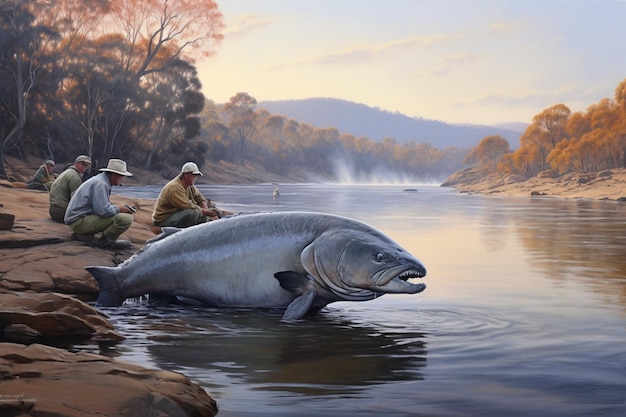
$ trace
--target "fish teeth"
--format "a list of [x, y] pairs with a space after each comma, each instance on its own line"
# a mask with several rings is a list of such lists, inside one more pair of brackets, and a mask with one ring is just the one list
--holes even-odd
[[422, 276], [422, 274], [415, 270], [409, 270], [402, 272], [399, 276], [400, 279], [406, 280], [412, 278], [418, 278]]

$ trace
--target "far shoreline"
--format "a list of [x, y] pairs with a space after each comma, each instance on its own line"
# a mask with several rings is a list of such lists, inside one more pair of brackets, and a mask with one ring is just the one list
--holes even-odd
[[584, 199], [622, 202], [626, 201], [626, 168], [621, 168], [586, 174], [572, 173], [561, 175], [548, 175], [548, 173], [528, 179], [521, 178], [515, 175], [501, 176], [493, 174], [485, 176], [481, 174], [474, 168], [469, 168], [457, 172], [448, 178], [441, 186], [456, 189], [459, 193], [507, 197], [541, 197], [567, 199]]

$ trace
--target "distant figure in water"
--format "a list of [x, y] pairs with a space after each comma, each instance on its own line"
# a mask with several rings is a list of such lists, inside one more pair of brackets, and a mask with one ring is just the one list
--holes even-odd
[[275, 185], [273, 192], [273, 198], [276, 199], [280, 193], [278, 187], [278, 185]]

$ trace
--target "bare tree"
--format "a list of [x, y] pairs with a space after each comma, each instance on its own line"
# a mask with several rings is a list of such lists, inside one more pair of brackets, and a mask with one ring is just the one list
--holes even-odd
[[0, 176], [7, 177], [6, 168], [4, 162], [5, 151], [17, 145], [27, 121], [31, 93], [36, 84], [37, 76], [44, 66], [45, 60], [45, 42], [57, 35], [48, 27], [36, 23], [36, 19], [31, 9], [37, 6], [36, 1], [14, 0], [8, 0], [0, 3], [0, 75], [8, 87], [7, 95], [2, 94], [0, 108], [9, 115], [4, 124], [6, 130], [0, 140]]

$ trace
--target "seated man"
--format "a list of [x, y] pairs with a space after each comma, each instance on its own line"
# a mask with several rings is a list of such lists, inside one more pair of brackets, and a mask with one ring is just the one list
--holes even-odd
[[164, 186], [160, 193], [156, 202], [152, 217], [155, 225], [161, 227], [175, 227], [184, 228], [206, 222], [212, 217], [219, 218], [233, 213], [223, 211], [214, 206], [210, 206], [210, 200], [207, 200], [194, 185], [198, 176], [204, 175], [199, 170], [197, 165], [192, 162], [187, 162], [183, 166], [179, 175]]
[[55, 164], [53, 160], [48, 160], [39, 167], [32, 179], [28, 181], [27, 188], [48, 191], [55, 180], [55, 175], [54, 177], [53, 171]]
[[[133, 175], [127, 169], [125, 161], [118, 159], [110, 159], [107, 168], [100, 168], [101, 173], [92, 177], [80, 185], [70, 200], [64, 219], [64, 222], [70, 226], [74, 232], [73, 237], [78, 240], [90, 243], [102, 248], [113, 249], [127, 249], [132, 246], [130, 241], [117, 240], [122, 233], [129, 229], [133, 221], [132, 213], [135, 211], [132, 207], [123, 205], [115, 206], [110, 201], [110, 195], [112, 186], [120, 185], [124, 177]], [[94, 235], [102, 231], [102, 235], [99, 240], [92, 242]]]
[[85, 172], [91, 165], [91, 159], [85, 155], [79, 155], [75, 160], [73, 165], [60, 174], [50, 188], [49, 201], [49, 213], [51, 218], [58, 222], [63, 223], [66, 210], [71, 198], [83, 181], [83, 176]]

